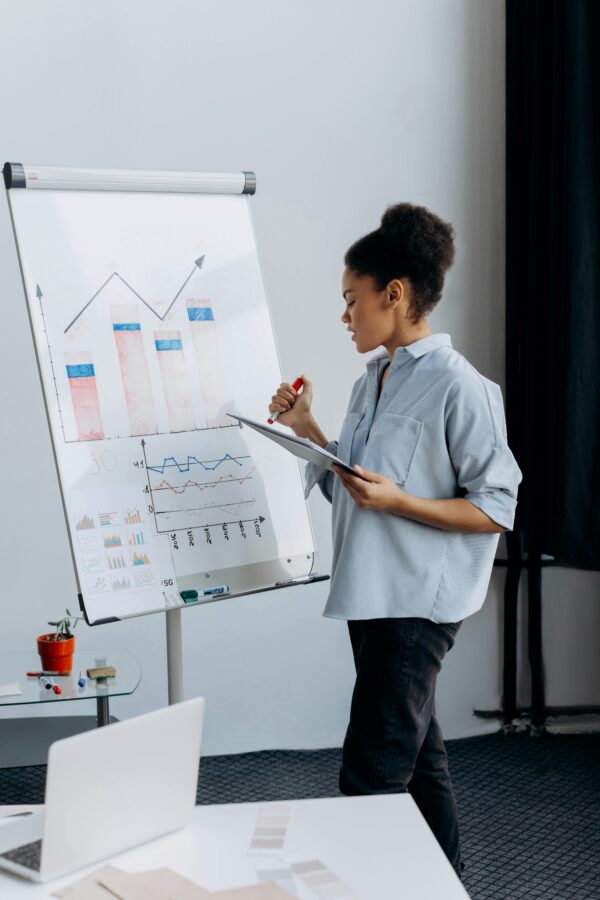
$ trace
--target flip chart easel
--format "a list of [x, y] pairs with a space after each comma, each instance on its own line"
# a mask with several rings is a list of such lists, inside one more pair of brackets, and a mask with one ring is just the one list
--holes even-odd
[[5, 163], [4, 178], [81, 608], [89, 625], [165, 611], [170, 703], [183, 698], [181, 608], [328, 578], [316, 573], [317, 557], [298, 461], [238, 425], [226, 414], [238, 408], [254, 418], [263, 417], [272, 388], [282, 377], [259, 263], [248, 200], [256, 189], [255, 173], [149, 172], [55, 168]]

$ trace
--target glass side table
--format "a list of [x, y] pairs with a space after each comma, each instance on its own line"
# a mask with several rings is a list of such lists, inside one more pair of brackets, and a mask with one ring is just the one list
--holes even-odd
[[[63, 692], [57, 694], [44, 686], [38, 678], [26, 676], [26, 671], [41, 671], [40, 656], [34, 651], [1, 652], [0, 657], [0, 685], [17, 682], [22, 693], [9, 696], [0, 696], [0, 707], [45, 703], [65, 703], [72, 701], [96, 699], [97, 725], [102, 726], [109, 724], [109, 697], [133, 694], [141, 680], [141, 668], [137, 659], [127, 651], [104, 651], [84, 650], [75, 653], [72, 673], [67, 676], [52, 676]], [[99, 681], [87, 679], [86, 670], [103, 665], [115, 666], [116, 676]], [[77, 686], [81, 669], [86, 680], [86, 687]]]

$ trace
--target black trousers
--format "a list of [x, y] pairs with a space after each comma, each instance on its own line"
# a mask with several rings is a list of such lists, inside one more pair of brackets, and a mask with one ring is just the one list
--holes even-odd
[[351, 705], [350, 721], [344, 743], [339, 785], [342, 794], [355, 795], [409, 792], [412, 796], [456, 872], [461, 876], [459, 831], [455, 801], [443, 737], [434, 713], [436, 679], [445, 655], [452, 647], [461, 623], [437, 624], [423, 618], [391, 618], [348, 621], [357, 675]]

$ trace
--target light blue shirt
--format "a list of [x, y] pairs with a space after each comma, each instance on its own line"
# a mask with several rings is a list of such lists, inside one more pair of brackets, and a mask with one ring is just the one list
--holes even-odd
[[[521, 472], [507, 443], [503, 401], [500, 387], [480, 374], [452, 345], [448, 334], [433, 334], [395, 351], [379, 401], [377, 388], [389, 357], [385, 351], [368, 362], [366, 373], [355, 382], [338, 442], [330, 442], [326, 447], [345, 461], [392, 478], [407, 493], [425, 498], [446, 499], [464, 497], [504, 528], [512, 531]], [[480, 609], [485, 599], [500, 533], [469, 533], [448, 531], [379, 510], [358, 508], [335, 473], [308, 463], [305, 474], [306, 497], [316, 482], [332, 505], [333, 554], [330, 591], [324, 615], [344, 619], [366, 619], [384, 617], [421, 617], [440, 623], [458, 621]]]

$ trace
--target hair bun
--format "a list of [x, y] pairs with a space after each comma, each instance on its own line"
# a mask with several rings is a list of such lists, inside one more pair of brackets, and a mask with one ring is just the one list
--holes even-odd
[[454, 256], [453, 227], [425, 207], [402, 202], [389, 207], [383, 214], [380, 227], [356, 241], [348, 250], [344, 259], [346, 266], [358, 275], [368, 275], [374, 277], [378, 290], [383, 290], [392, 279], [406, 277], [410, 279], [413, 291], [413, 303], [412, 314], [416, 322], [433, 308], [441, 297], [445, 273], [452, 263]]
[[389, 207], [384, 213], [381, 219], [381, 231], [391, 236], [398, 231], [406, 230], [407, 218], [412, 219], [411, 213], [417, 208], [407, 203], [399, 203]]

